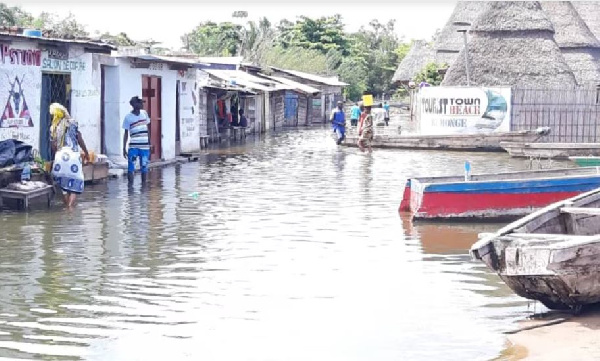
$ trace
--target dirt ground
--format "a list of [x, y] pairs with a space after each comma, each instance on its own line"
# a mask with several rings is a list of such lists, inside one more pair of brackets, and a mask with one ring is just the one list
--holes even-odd
[[[575, 361], [600, 360], [600, 309], [596, 308], [583, 313], [577, 316], [569, 314], [552, 313], [540, 319], [522, 321], [517, 328], [526, 330], [507, 335], [508, 341], [507, 348], [496, 361], [511, 361], [516, 360], [539, 361]], [[537, 328], [526, 329], [531, 327]]]

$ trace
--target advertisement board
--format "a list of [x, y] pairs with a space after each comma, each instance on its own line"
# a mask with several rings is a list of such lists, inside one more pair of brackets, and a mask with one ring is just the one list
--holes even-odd
[[420, 134], [428, 135], [470, 134], [492, 132], [510, 132], [511, 88], [461, 87], [424, 87], [419, 90], [418, 99]]

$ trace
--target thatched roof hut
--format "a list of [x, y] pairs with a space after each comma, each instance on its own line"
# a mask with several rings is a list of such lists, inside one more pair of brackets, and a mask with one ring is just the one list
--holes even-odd
[[407, 83], [413, 79], [427, 64], [435, 61], [435, 55], [434, 51], [426, 41], [422, 40], [414, 40], [409, 51], [399, 65], [392, 79], [392, 82], [397, 83]]
[[456, 22], [462, 22], [471, 23], [476, 19], [478, 14], [485, 8], [486, 1], [458, 1], [449, 19], [440, 33], [435, 42], [433, 47], [436, 53], [435, 61], [440, 64], [445, 63], [452, 65], [458, 56], [464, 45], [464, 40], [462, 35], [457, 32], [459, 26], [453, 24]]
[[[554, 39], [554, 27], [542, 10], [539, 1], [495, 1], [487, 3], [485, 9], [472, 24], [468, 53], [470, 64], [471, 85], [488, 86], [518, 86], [538, 88], [571, 88], [576, 86], [576, 80]], [[463, 48], [457, 60], [447, 72], [442, 85], [466, 85], [465, 52]]]
[[573, 1], [572, 4], [575, 8], [588, 27], [597, 39], [600, 39], [600, 1]]
[[546, 1], [540, 3], [545, 14], [553, 24], [555, 29], [555, 33], [554, 38], [560, 49], [567, 63], [573, 72], [579, 85], [591, 85], [595, 86], [600, 83], [600, 43], [590, 30], [578, 13], [571, 2], [563, 1]]

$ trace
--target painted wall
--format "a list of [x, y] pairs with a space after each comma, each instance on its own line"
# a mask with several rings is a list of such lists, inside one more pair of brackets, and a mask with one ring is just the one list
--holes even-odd
[[[89, 149], [100, 153], [100, 96], [101, 82], [99, 65], [93, 63], [93, 54], [85, 53], [82, 47], [76, 46], [70, 46], [65, 59], [61, 60], [50, 58], [47, 50], [41, 49], [33, 42], [15, 42], [11, 44], [2, 44], [5, 56], [0, 61], [0, 103], [3, 109], [0, 118], [0, 140], [12, 138], [24, 141], [39, 150], [40, 142], [40, 117], [49, 109], [40, 109], [42, 93], [41, 85], [42, 77], [42, 72], [67, 74], [71, 74], [71, 115], [78, 121], [80, 130]], [[29, 50], [32, 54], [19, 52], [13, 50]]]
[[[122, 157], [122, 142], [124, 131], [122, 127], [123, 118], [132, 110], [129, 104], [130, 97], [137, 96], [142, 97], [142, 75], [158, 76], [162, 78], [162, 87], [161, 91], [162, 99], [162, 136], [161, 140], [162, 158], [167, 160], [175, 158], [175, 138], [176, 122], [176, 85], [177, 71], [169, 69], [167, 65], [163, 64], [151, 64], [149, 69], [132, 68], [129, 58], [121, 58], [116, 61], [118, 68], [118, 95], [114, 94], [110, 95], [108, 87], [106, 97], [113, 97], [117, 96], [119, 100], [119, 105], [118, 118], [106, 118], [105, 123], [107, 134], [113, 135], [110, 137], [106, 137], [107, 151], [109, 157], [118, 159]], [[118, 137], [114, 136], [118, 127]]]
[[[0, 104], [1, 108], [0, 119], [0, 140], [4, 140], [14, 138], [32, 145], [35, 149], [39, 149], [40, 128], [41, 74], [41, 52], [34, 42], [12, 42], [11, 44], [5, 43], [0, 43], [2, 49], [0, 63]], [[24, 50], [25, 57], [22, 56]]]
[[71, 75], [71, 116], [78, 122], [80, 131], [88, 149], [98, 154], [101, 150], [101, 135], [100, 131], [101, 115], [101, 75], [99, 62], [93, 62], [93, 54], [89, 53], [85, 53], [81, 47], [70, 47], [68, 54], [68, 59], [63, 60], [49, 59], [47, 50], [42, 53], [42, 72], [67, 73]]
[[200, 150], [200, 110], [204, 104], [201, 103], [199, 93], [202, 89], [196, 80], [196, 70], [190, 69], [184, 72], [177, 72], [177, 78], [180, 82], [179, 97], [180, 137], [180, 142], [181, 152], [195, 152]]

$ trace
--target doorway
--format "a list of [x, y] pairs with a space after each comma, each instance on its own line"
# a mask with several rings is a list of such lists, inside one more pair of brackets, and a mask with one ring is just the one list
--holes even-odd
[[288, 91], [285, 95], [284, 112], [285, 126], [298, 126], [298, 95], [294, 93]]
[[150, 142], [151, 146], [150, 153], [150, 161], [158, 161], [162, 159], [162, 129], [161, 125], [162, 119], [161, 84], [161, 78], [156, 76], [150, 76], [144, 75], [142, 78], [142, 97], [145, 102], [144, 107], [150, 118]]
[[49, 106], [53, 103], [58, 103], [66, 107], [69, 112], [71, 111], [71, 78], [70, 74], [51, 73], [42, 73], [42, 78], [40, 122], [40, 156], [47, 161], [52, 161], [52, 154], [50, 144], [50, 134], [51, 116], [49, 112]]

